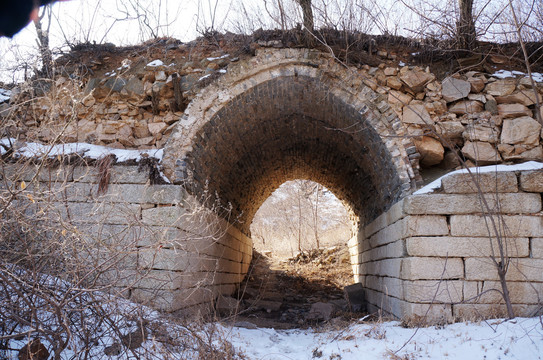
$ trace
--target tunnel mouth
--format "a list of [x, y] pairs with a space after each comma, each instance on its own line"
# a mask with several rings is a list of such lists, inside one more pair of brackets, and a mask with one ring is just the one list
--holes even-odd
[[313, 180], [327, 187], [352, 209], [363, 224], [373, 220], [401, 197], [403, 185], [392, 157], [384, 141], [368, 121], [364, 113], [336, 95], [325, 84], [314, 78], [301, 76], [287, 76], [272, 79], [254, 86], [234, 98], [217, 111], [198, 131], [184, 159], [188, 191], [197, 194], [207, 192], [216, 195], [231, 211], [230, 218], [235, 219], [235, 227], [250, 237], [250, 225], [257, 210], [278, 186], [286, 181], [300, 178]]
[[[285, 182], [264, 202], [257, 212], [251, 225], [251, 231], [253, 238], [253, 259], [247, 275], [235, 296], [240, 305], [236, 319], [250, 322], [260, 327], [289, 328], [302, 328], [316, 325], [329, 320], [333, 317], [347, 321], [361, 316], [360, 312], [352, 312], [344, 296], [344, 287], [354, 283], [353, 271], [350, 261], [348, 241], [353, 235], [353, 223], [357, 222], [350, 216], [351, 212], [326, 187], [309, 180], [298, 179]], [[321, 307], [331, 310], [330, 314], [322, 311]]]

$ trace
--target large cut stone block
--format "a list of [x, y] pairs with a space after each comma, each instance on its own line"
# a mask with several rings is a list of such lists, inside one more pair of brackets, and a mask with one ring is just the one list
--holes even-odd
[[525, 171], [521, 172], [520, 179], [520, 187], [523, 191], [532, 192], [543, 192], [543, 170], [535, 170], [533, 171]]
[[517, 178], [514, 172], [490, 172], [488, 173], [473, 173], [472, 175], [465, 173], [454, 174], [447, 176], [442, 179], [442, 185], [444, 193], [477, 193], [479, 190], [477, 184], [482, 192], [506, 192], [513, 193], [518, 191], [518, 187]]
[[[485, 257], [492, 253], [492, 249], [497, 249], [498, 243], [494, 237], [491, 242], [489, 238], [483, 237], [454, 237], [448, 236], [446, 237], [413, 237], [406, 239], [407, 254], [411, 256], [451, 257]], [[504, 240], [510, 254], [515, 257], [526, 257], [530, 255], [529, 238], [505, 238]]]
[[[450, 221], [451, 231], [451, 235], [456, 236], [475, 236], [479, 237], [490, 236], [496, 236], [496, 228], [500, 236], [513, 237], [536, 237], [543, 236], [543, 218], [539, 216], [519, 215], [513, 215], [493, 216], [494, 224], [489, 216], [477, 215], [452, 215]], [[493, 224], [497, 225], [494, 228]]]
[[[408, 214], [460, 214], [483, 213], [490, 213], [497, 212], [517, 214], [524, 213], [538, 213], [541, 209], [541, 198], [539, 194], [514, 193], [506, 193], [496, 194], [488, 193], [486, 194], [433, 194], [413, 195], [404, 199], [404, 211]], [[488, 206], [484, 206], [483, 198]]]
[[403, 281], [403, 287], [404, 293], [403, 298], [407, 301], [417, 303], [446, 303], [461, 302], [463, 299], [463, 282], [459, 280], [419, 280], [415, 281]]
[[[129, 184], [145, 184], [149, 182], [149, 171], [147, 167], [120, 165], [115, 165], [111, 167], [110, 178], [110, 183]], [[79, 182], [97, 183], [99, 179], [99, 175], [98, 168], [94, 166], [79, 166], [74, 168], [73, 175], [74, 181]]]
[[402, 259], [401, 277], [406, 280], [433, 279], [456, 279], [464, 277], [464, 268], [462, 260], [463, 259], [455, 258], [416, 257]]
[[[543, 259], [523, 258], [520, 259], [512, 258], [509, 264], [508, 270], [506, 274], [506, 280], [511, 281], [542, 281], [541, 271], [543, 264]], [[496, 266], [490, 257], [485, 258], [468, 258], [465, 260], [466, 280], [491, 280], [498, 281], [499, 279]], [[498, 253], [496, 260], [499, 261]]]

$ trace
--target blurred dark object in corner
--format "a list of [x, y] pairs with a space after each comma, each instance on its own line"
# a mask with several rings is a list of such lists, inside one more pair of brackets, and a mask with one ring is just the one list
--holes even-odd
[[0, 0], [0, 36], [4, 36], [11, 37], [17, 33], [31, 21], [37, 18], [39, 7], [56, 1], [58, 0]]

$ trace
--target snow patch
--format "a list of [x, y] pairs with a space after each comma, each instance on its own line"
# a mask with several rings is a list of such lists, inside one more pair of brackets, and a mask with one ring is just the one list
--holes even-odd
[[205, 75], [201, 77], [200, 77], [198, 81], [201, 81], [211, 76], [211, 74], [206, 74], [208, 75]]
[[[512, 165], [491, 165], [487, 166], [470, 168], [469, 171], [473, 173], [503, 172], [520, 171], [536, 170], [543, 169], [543, 163], [538, 162], [534, 161], [530, 161], [524, 163]], [[430, 193], [437, 189], [441, 188], [441, 183], [443, 178], [450, 176], [454, 174], [463, 173], [468, 173], [468, 169], [461, 169], [449, 173], [433, 181], [422, 188], [413, 193], [417, 195]]]
[[0, 88], [0, 103], [4, 102], [9, 100], [11, 96], [11, 91], [9, 90]]
[[212, 61], [226, 58], [230, 56], [229, 54], [224, 54], [226, 55], [223, 55], [219, 57], [208, 57], [207, 59], [208, 61]]
[[[518, 71], [499, 70], [491, 75], [491, 76], [502, 79], [508, 78], [523, 77], [527, 77], [527, 74], [519, 71]], [[535, 82], [543, 82], [543, 74], [541, 73], [532, 73], [532, 77]]]
[[148, 67], [156, 67], [164, 65], [164, 63], [160, 60], [156, 59], [158, 60], [154, 60], [147, 64]]
[[465, 360], [478, 359], [542, 359], [543, 337], [543, 329], [538, 317], [532, 318], [517, 318], [513, 320], [492, 320], [476, 323], [460, 323], [439, 327], [412, 329], [402, 327], [399, 322], [368, 323], [354, 324], [344, 329], [325, 332], [311, 329], [277, 330], [266, 328], [251, 329], [239, 328], [225, 328], [225, 333], [229, 334], [229, 340], [236, 349], [244, 352], [249, 359], [287, 359], [308, 360], [317, 358], [349, 360], [397, 358], [406, 359], [461, 359]]

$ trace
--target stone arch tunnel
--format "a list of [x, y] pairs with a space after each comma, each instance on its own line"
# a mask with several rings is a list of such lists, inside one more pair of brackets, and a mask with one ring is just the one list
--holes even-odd
[[[379, 309], [398, 317], [417, 315], [438, 319], [479, 315], [496, 315], [504, 305], [490, 290], [499, 290], [499, 278], [489, 258], [498, 235], [487, 232], [488, 216], [497, 216], [504, 226], [506, 246], [514, 265], [510, 273], [514, 293], [512, 302], [520, 315], [530, 315], [541, 309], [540, 295], [543, 291], [540, 270], [543, 266], [543, 220], [542, 213], [543, 173], [540, 165], [528, 164], [521, 169], [477, 174], [478, 186], [473, 186], [473, 178], [461, 173], [444, 178], [435, 193], [413, 194], [420, 181], [418, 152], [385, 95], [372, 90], [360, 71], [342, 65], [329, 55], [306, 49], [267, 49], [248, 59], [231, 64], [226, 74], [206, 87], [191, 101], [163, 149], [162, 169], [170, 184], [151, 184], [160, 169], [146, 170], [128, 163], [114, 165], [107, 192], [98, 191], [96, 167], [64, 165], [67, 169], [50, 169], [48, 176], [39, 177], [13, 168], [17, 181], [60, 182], [67, 190], [47, 196], [57, 196], [54, 216], [76, 226], [77, 234], [88, 233], [88, 243], [101, 239], [97, 244], [112, 244], [127, 255], [115, 277], [122, 273], [124, 284], [118, 281], [119, 291], [133, 299], [167, 311], [205, 309], [220, 296], [232, 294], [247, 273], [252, 254], [252, 244], [249, 227], [256, 211], [271, 193], [285, 181], [297, 178], [309, 179], [324, 185], [345, 203], [358, 223], [354, 235], [348, 242], [355, 281], [363, 284], [369, 311]], [[201, 200], [210, 195], [232, 209], [227, 214], [213, 211], [211, 204]], [[476, 187], [485, 192], [487, 208], [483, 208]], [[56, 188], [49, 186], [36, 186], [32, 191]]]
[[220, 83], [207, 89], [189, 106], [179, 127], [165, 147], [165, 172], [176, 183], [184, 183], [189, 192], [198, 195], [206, 191], [217, 196], [223, 203], [232, 205], [232, 217], [238, 220], [234, 226], [249, 236], [249, 227], [257, 210], [276, 188], [286, 181], [298, 178], [309, 179], [325, 185], [343, 201], [361, 223], [370, 222], [414, 188], [418, 175], [417, 156], [408, 156], [406, 147], [414, 148], [407, 138], [402, 138], [401, 125], [389, 108], [379, 109], [379, 96], [361, 83], [355, 88], [344, 80], [350, 75], [343, 69], [326, 69], [326, 63], [316, 64], [321, 58], [305, 58], [298, 56], [291, 58], [273, 58], [261, 63], [249, 74], [228, 77]]

